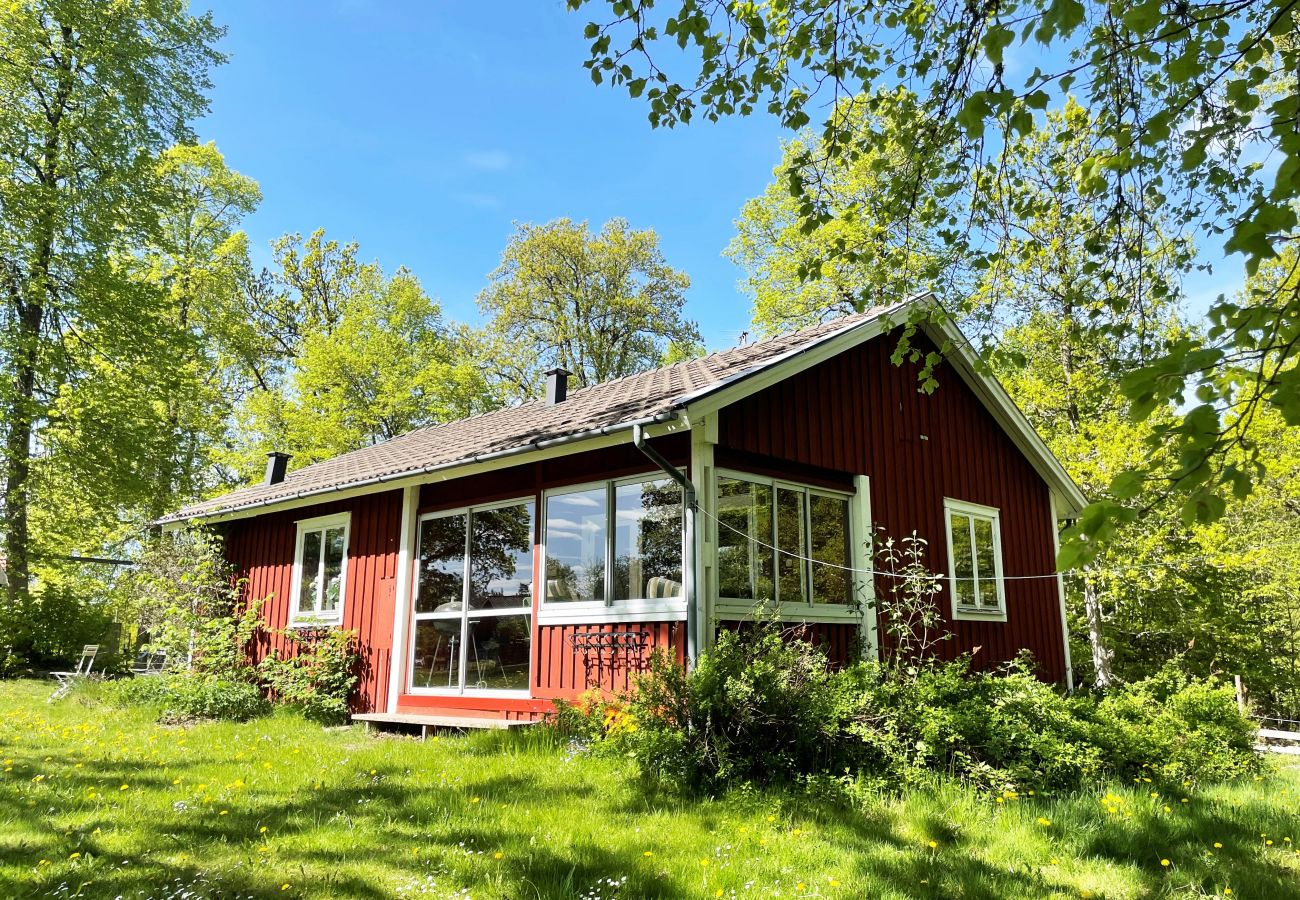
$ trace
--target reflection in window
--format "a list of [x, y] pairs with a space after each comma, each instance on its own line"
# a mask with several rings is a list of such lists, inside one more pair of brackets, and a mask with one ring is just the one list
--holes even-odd
[[717, 515], [719, 522], [717, 535], [719, 551], [719, 585], [721, 597], [763, 601], [772, 599], [773, 587], [772, 518], [772, 490], [770, 486], [720, 475], [718, 482]]
[[615, 489], [614, 582], [614, 600], [676, 598], [682, 596], [682, 491], [673, 480], [665, 478], [653, 481], [617, 485]]
[[465, 543], [466, 513], [426, 519], [420, 526], [418, 583], [415, 609], [416, 613], [429, 613], [451, 608], [448, 604], [460, 604], [464, 593]]
[[606, 490], [604, 486], [575, 492], [549, 494], [546, 501], [546, 602], [603, 601], [607, 529]]
[[525, 607], [531, 608], [531, 586], [533, 575], [533, 505], [532, 501], [515, 505], [474, 512], [471, 548], [472, 569], [471, 590], [471, 609], [501, 609]]
[[732, 476], [719, 476], [717, 483], [717, 527], [719, 594], [724, 599], [848, 605], [853, 602], [853, 579], [851, 570], [850, 507], [848, 498], [790, 484], [753, 480]]
[[292, 616], [297, 619], [336, 620], [340, 617], [344, 588], [344, 573], [346, 550], [346, 519], [335, 516], [313, 527], [313, 522], [302, 523], [299, 528], [299, 585]]
[[1000, 612], [1004, 610], [1000, 577], [1001, 563], [996, 510], [969, 506], [952, 501], [947, 506], [947, 521], [949, 542], [952, 556], [951, 585], [955, 607], [969, 611], [988, 612]]
[[812, 567], [812, 598], [814, 603], [837, 604], [848, 604], [852, 602], [852, 574], [849, 570], [852, 564], [850, 536], [850, 515], [849, 502], [846, 498], [821, 494], [810, 493], [808, 499], [810, 510], [810, 554], [816, 562]]

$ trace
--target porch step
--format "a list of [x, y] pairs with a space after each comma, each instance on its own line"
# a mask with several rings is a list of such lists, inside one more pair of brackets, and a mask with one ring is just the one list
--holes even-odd
[[502, 730], [531, 725], [533, 721], [523, 720], [508, 720], [503, 718], [480, 716], [429, 715], [408, 713], [368, 713], [352, 715], [352, 719], [370, 726], [399, 725], [419, 726], [423, 738], [431, 731], [442, 729], [455, 730], [481, 729]]

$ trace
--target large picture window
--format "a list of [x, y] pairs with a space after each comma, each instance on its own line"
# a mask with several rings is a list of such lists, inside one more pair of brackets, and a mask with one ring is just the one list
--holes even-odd
[[533, 569], [534, 504], [530, 499], [424, 516], [420, 522], [411, 673], [411, 688], [457, 693], [486, 690], [527, 691], [529, 686]]
[[850, 520], [850, 499], [848, 495], [750, 475], [728, 473], [718, 475], [716, 501], [719, 599], [755, 603], [849, 605], [853, 602], [852, 551]]
[[949, 580], [955, 618], [1005, 618], [1006, 612], [1002, 563], [999, 511], [995, 508], [949, 499], [945, 499], [945, 512], [950, 565]]
[[682, 490], [675, 482], [666, 477], [629, 479], [548, 491], [545, 502], [545, 604], [566, 609], [578, 604], [609, 606], [647, 601], [680, 600], [682, 596], [683, 526]]
[[291, 596], [290, 625], [336, 625], [342, 622], [346, 576], [347, 551], [350, 516], [345, 513], [299, 521], [297, 525], [297, 539]]

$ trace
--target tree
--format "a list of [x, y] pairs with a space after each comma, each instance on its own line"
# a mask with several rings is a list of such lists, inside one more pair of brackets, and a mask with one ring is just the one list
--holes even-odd
[[248, 480], [259, 476], [266, 450], [291, 452], [295, 468], [431, 425], [483, 412], [501, 405], [473, 358], [466, 353], [456, 329], [443, 319], [441, 308], [423, 290], [418, 280], [404, 268], [387, 277], [377, 264], [360, 262], [356, 243], [341, 246], [318, 230], [306, 239], [288, 234], [273, 245], [278, 270], [253, 281], [246, 302], [259, 314], [252, 320], [263, 344], [260, 352], [249, 352], [251, 382], [256, 385], [238, 408], [238, 431], [244, 436], [226, 462]]
[[508, 242], [499, 267], [491, 273], [489, 286], [479, 294], [479, 308], [493, 318], [480, 342], [495, 380], [518, 400], [538, 396], [543, 370], [556, 365], [573, 372], [579, 386], [587, 386], [656, 367], [669, 354], [700, 345], [698, 326], [682, 315], [689, 278], [666, 263], [659, 249], [657, 235], [651, 230], [633, 231], [625, 220], [612, 219], [594, 236], [586, 224], [559, 218], [544, 225], [520, 224]]
[[131, 291], [112, 262], [113, 252], [154, 228], [159, 197], [153, 157], [173, 142], [189, 139], [187, 122], [205, 111], [209, 69], [222, 58], [211, 46], [222, 34], [207, 14], [193, 17], [179, 0], [91, 3], [62, 0], [26, 0], [0, 8], [0, 97], [0, 320], [2, 324], [0, 408], [3, 434], [4, 524], [9, 600], [16, 605], [30, 588], [29, 521], [33, 453], [51, 451], [39, 431], [70, 368], [65, 347], [89, 334], [151, 333], [157, 321], [156, 297]]
[[[852, 159], [832, 159], [816, 134], [807, 129], [796, 139], [786, 144], [773, 181], [761, 196], [746, 202], [736, 223], [737, 233], [725, 253], [746, 272], [746, 283], [755, 300], [753, 324], [760, 333], [771, 334], [816, 324], [870, 305], [894, 303], [929, 290], [949, 298], [970, 292], [971, 273], [945, 247], [936, 226], [946, 216], [945, 199], [923, 187], [920, 194], [908, 197], [894, 191], [897, 167], [909, 165], [909, 153], [897, 143], [914, 111], [916, 96], [899, 90], [875, 105], [859, 97], [841, 103], [840, 121], [851, 122], [855, 135], [872, 134], [873, 140], [861, 139], [867, 149]], [[804, 228], [800, 203], [787, 186], [791, 170], [805, 183], [817, 182], [819, 194], [835, 212], [835, 219], [815, 231]], [[836, 251], [849, 245], [859, 249], [852, 258]], [[826, 160], [821, 166], [808, 159]]]
[[[1089, 264], [1100, 275], [1131, 264], [1159, 242], [1153, 211], [1161, 211], [1164, 235], [1189, 232], [1241, 259], [1249, 275], [1296, 239], [1300, 155], [1297, 10], [1288, 0], [1245, 0], [1236, 4], [1139, 2], [1122, 8], [1095, 0], [1020, 0], [991, 4], [804, 0], [765, 5], [679, 0], [666, 10], [649, 0], [609, 0], [610, 14], [585, 26], [591, 43], [586, 65], [596, 83], [607, 80], [647, 103], [651, 124], [663, 126], [767, 110], [792, 130], [808, 126], [819, 104], [831, 108], [820, 129], [827, 159], [799, 155], [786, 167], [803, 228], [814, 231], [845, 217], [802, 174], [832, 161], [857, 159], [873, 149], [835, 111], [841, 98], [863, 95], [875, 102], [901, 83], [919, 95], [918, 114], [896, 141], [910, 156], [891, 189], [902, 196], [971, 192], [973, 209], [985, 204], [991, 183], [971, 176], [981, 159], [1035, 128], [1047, 108], [1075, 90], [1095, 119], [1089, 151], [1073, 177], [1077, 190], [1105, 214], [1112, 242], [1088, 241]], [[1092, 503], [1063, 547], [1063, 562], [1082, 562], [1139, 511], [1129, 500], [1148, 483], [1180, 496], [1185, 520], [1210, 522], [1226, 509], [1225, 497], [1247, 495], [1265, 472], [1239, 406], [1271, 406], [1291, 428], [1300, 424], [1300, 375], [1291, 364], [1300, 346], [1300, 286], [1285, 282], [1246, 308], [1222, 296], [1210, 306], [1211, 327], [1171, 343], [1121, 384], [1139, 418], [1164, 408], [1175, 418], [1150, 434], [1158, 465], [1135, 464], [1115, 497]], [[990, 250], [970, 240], [969, 223], [956, 214], [940, 230], [954, 251], [978, 264]], [[1109, 299], [1117, 319], [1128, 320], [1135, 298], [1116, 295]], [[668, 40], [675, 44], [670, 74], [655, 56]], [[847, 244], [831, 254], [853, 261], [861, 249]], [[1028, 73], [1021, 83], [1010, 84], [1011, 71]], [[1019, 54], [1013, 71], [1008, 50]], [[569, 0], [574, 9], [591, 0]]]

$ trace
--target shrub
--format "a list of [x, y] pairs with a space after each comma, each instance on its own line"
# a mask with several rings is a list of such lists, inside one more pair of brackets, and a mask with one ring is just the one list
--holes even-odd
[[158, 707], [160, 721], [176, 721], [194, 719], [244, 721], [270, 712], [270, 705], [257, 685], [242, 681], [199, 675], [170, 674], [161, 676], [124, 679], [109, 683], [106, 687], [107, 699], [120, 705], [136, 705]]
[[1175, 659], [1153, 677], [1114, 690], [1102, 698], [1094, 710], [1098, 740], [1122, 774], [1168, 781], [1221, 779], [1260, 769], [1261, 760], [1254, 750], [1256, 725], [1238, 709], [1234, 688], [1215, 679], [1200, 680], [1181, 672]]
[[1072, 790], [1106, 777], [1148, 777], [1154, 781], [1215, 780], [1258, 770], [1251, 723], [1238, 709], [1230, 688], [1181, 675], [1174, 669], [1103, 698], [1067, 697], [1034, 677], [1032, 661], [1026, 656], [993, 672], [972, 672], [969, 657], [950, 662], [917, 661], [909, 665], [862, 663], [834, 673], [819, 650], [768, 627], [747, 635], [725, 632], [689, 674], [667, 657], [657, 657], [631, 697], [610, 699], [589, 695], [577, 704], [561, 706], [555, 721], [567, 732], [633, 758], [644, 776], [693, 789], [714, 789], [732, 782], [785, 782], [845, 774], [887, 785], [914, 783], [943, 773], [991, 791]]
[[724, 631], [710, 652], [702, 655], [690, 675], [665, 654], [654, 657], [648, 675], [639, 680], [637, 691], [616, 705], [595, 707], [604, 737], [635, 760], [644, 775], [696, 788], [708, 788], [732, 781], [784, 781], [804, 773], [842, 769], [854, 744], [846, 728], [851, 712], [843, 682], [832, 675], [823, 652], [801, 640], [786, 640], [776, 628], [766, 627], [749, 636]]
[[302, 630], [291, 630], [281, 633], [298, 644], [298, 651], [293, 657], [281, 658], [274, 651], [260, 663], [258, 670], [267, 685], [282, 702], [299, 708], [308, 719], [326, 724], [336, 724], [346, 721], [348, 714], [348, 698], [357, 681], [356, 669], [360, 658], [356, 651], [355, 632], [322, 628]]

